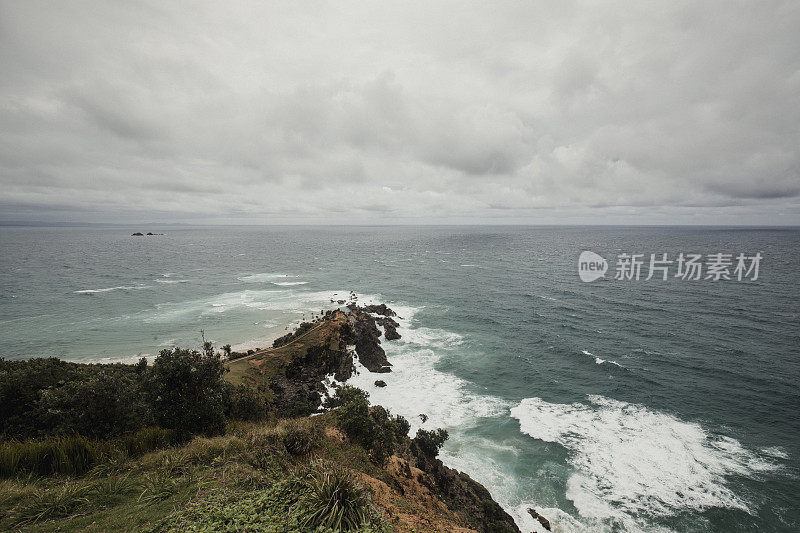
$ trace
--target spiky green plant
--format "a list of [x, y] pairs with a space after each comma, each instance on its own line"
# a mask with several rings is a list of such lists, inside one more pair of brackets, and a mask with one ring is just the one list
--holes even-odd
[[90, 503], [90, 497], [91, 488], [85, 484], [74, 482], [67, 482], [50, 489], [39, 489], [28, 502], [20, 506], [16, 510], [14, 520], [17, 525], [24, 525], [57, 518], [64, 518], [76, 513], [78, 509]]
[[304, 477], [305, 490], [297, 506], [298, 519], [304, 530], [312, 530], [319, 527], [329, 528], [335, 531], [354, 531], [372, 523], [375, 517], [369, 492], [354, 477], [348, 470], [338, 466], [332, 466], [315, 460]]

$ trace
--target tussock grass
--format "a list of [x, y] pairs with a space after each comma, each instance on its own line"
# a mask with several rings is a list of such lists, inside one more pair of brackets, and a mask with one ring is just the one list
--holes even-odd
[[131, 435], [124, 437], [122, 443], [125, 451], [129, 456], [136, 457], [154, 450], [180, 445], [186, 442], [189, 437], [188, 433], [171, 429], [166, 429], [158, 427], [148, 427], [137, 431]]
[[81, 476], [101, 462], [112, 462], [119, 459], [119, 455], [135, 457], [154, 450], [179, 445], [187, 439], [184, 433], [173, 430], [154, 427], [142, 429], [120, 439], [101, 441], [79, 436], [56, 436], [38, 440], [21, 441], [11, 440], [0, 443], [0, 477], [11, 477], [27, 473], [45, 476], [54, 475]]
[[292, 419], [284, 421], [275, 428], [282, 434], [282, 442], [287, 452], [294, 456], [300, 456], [307, 455], [320, 446], [324, 436], [321, 428], [308, 418], [301, 419]]
[[49, 489], [39, 489], [35, 491], [30, 499], [16, 508], [13, 518], [15, 524], [21, 526], [35, 523], [40, 521], [68, 517], [77, 513], [80, 508], [87, 507], [90, 503], [91, 488], [87, 484], [75, 482], [66, 482]]
[[311, 462], [306, 468], [301, 479], [305, 489], [296, 505], [299, 521], [304, 530], [313, 530], [320, 527], [329, 528], [335, 531], [355, 531], [376, 521], [376, 514], [373, 508], [369, 491], [359, 483], [348, 470], [340, 466], [317, 460]]
[[97, 444], [93, 441], [83, 437], [72, 436], [68, 437], [53, 437], [42, 440], [25, 442], [11, 441], [4, 442], [0, 446], [0, 476], [8, 477], [27, 472], [43, 475], [61, 474], [66, 475], [80, 475], [86, 472], [93, 466], [98, 454]]

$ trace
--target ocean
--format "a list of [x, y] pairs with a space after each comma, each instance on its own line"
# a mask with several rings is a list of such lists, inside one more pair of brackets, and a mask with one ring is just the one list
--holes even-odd
[[[371, 400], [409, 418], [413, 429], [444, 427], [451, 433], [440, 458], [486, 485], [524, 532], [543, 530], [525, 511], [533, 507], [562, 532], [694, 531], [800, 531], [800, 272], [800, 230], [791, 228], [601, 227], [184, 227], [0, 228], [0, 328], [3, 356], [10, 359], [49, 356], [84, 362], [134, 361], [173, 346], [200, 348], [201, 332], [218, 347], [230, 342], [236, 349], [269, 345], [269, 340], [355, 290], [361, 301], [385, 302], [399, 313], [401, 340], [383, 343], [395, 371], [381, 376], [387, 388], [374, 387], [375, 376], [363, 371], [352, 381], [370, 392]], [[666, 279], [646, 279], [650, 253], [676, 260], [679, 254], [732, 254], [731, 279], [681, 279], [674, 263]], [[591, 250], [609, 261], [606, 276], [587, 284], [578, 277], [578, 256]], [[620, 254], [644, 254], [641, 279], [613, 279]], [[757, 279], [738, 279], [733, 270], [737, 254], [762, 255]], [[131, 237], [133, 231], [164, 232], [161, 236]]]

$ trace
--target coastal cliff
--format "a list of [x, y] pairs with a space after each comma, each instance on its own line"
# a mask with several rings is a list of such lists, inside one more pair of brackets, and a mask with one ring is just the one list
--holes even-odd
[[[360, 307], [353, 302], [345, 308], [322, 313], [312, 322], [301, 325], [297, 334], [290, 334], [276, 342], [275, 346], [232, 361], [227, 379], [236, 384], [247, 384], [268, 396], [270, 408], [280, 417], [305, 412], [316, 412], [323, 404], [327, 390], [324, 382], [331, 377], [339, 383], [346, 383], [355, 370], [355, 358], [369, 371], [377, 374], [391, 372], [391, 365], [382, 346], [381, 337], [390, 342], [401, 337], [396, 329], [399, 324], [392, 318], [397, 314], [384, 304]], [[385, 488], [379, 483], [369, 482], [374, 491], [384, 495], [382, 509], [400, 521], [403, 515], [396, 510], [387, 494], [417, 495], [416, 503], [423, 502], [426, 509], [446, 510], [445, 517], [459, 528], [484, 532], [519, 531], [512, 518], [493, 500], [489, 491], [466, 474], [447, 467], [414, 439], [404, 437], [385, 467], [391, 481]], [[414, 519], [406, 516], [407, 522], [421, 526]]]

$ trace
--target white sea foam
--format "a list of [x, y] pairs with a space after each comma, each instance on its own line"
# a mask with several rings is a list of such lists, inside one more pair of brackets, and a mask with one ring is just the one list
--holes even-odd
[[562, 445], [571, 452], [571, 462], [575, 470], [567, 482], [567, 497], [573, 501], [581, 516], [596, 519], [618, 519], [629, 525], [634, 518], [644, 515], [666, 516], [680, 510], [701, 510], [713, 507], [735, 508], [747, 511], [749, 504], [727, 487], [726, 476], [733, 475], [751, 476], [763, 471], [774, 470], [777, 466], [761, 459], [732, 438], [711, 435], [698, 424], [681, 420], [672, 415], [600, 396], [589, 396], [589, 403], [558, 404], [546, 402], [539, 398], [527, 398], [511, 410], [511, 415], [519, 420], [522, 432], [534, 438]]
[[170, 279], [156, 279], [155, 282], [160, 283], [167, 284], [171, 284], [186, 283], [190, 281], [187, 279], [172, 280]]
[[596, 364], [600, 365], [605, 363], [613, 365], [622, 368], [622, 365], [612, 360], [607, 360], [596, 356], [590, 352], [586, 350], [582, 350], [583, 354], [594, 358]]
[[110, 292], [120, 290], [138, 290], [142, 289], [153, 288], [151, 286], [143, 285], [139, 285], [137, 286], [119, 286], [106, 288], [94, 289], [87, 289], [74, 291], [75, 294], [93, 294]]
[[773, 458], [782, 459], [788, 459], [789, 455], [783, 447], [777, 446], [770, 447], [761, 448], [761, 452], [765, 455], [769, 456]]
[[257, 283], [270, 282], [276, 279], [290, 278], [294, 278], [299, 277], [291, 274], [277, 273], [259, 273], [250, 275], [238, 277], [237, 279], [240, 281], [250, 283]]
[[[496, 416], [507, 412], [510, 406], [500, 399], [475, 393], [469, 390], [466, 382], [456, 376], [436, 370], [435, 365], [442, 355], [441, 349], [462, 343], [462, 336], [446, 331], [427, 328], [411, 328], [414, 314], [421, 309], [389, 302], [390, 307], [398, 314], [400, 340], [382, 343], [392, 366], [392, 372], [379, 375], [368, 371], [357, 362], [359, 373], [347, 382], [370, 392], [370, 402], [382, 405], [407, 418], [412, 426], [411, 435], [420, 427], [432, 428], [441, 427], [468, 427], [474, 425], [478, 418]], [[379, 378], [387, 383], [387, 387], [376, 387], [373, 382]], [[423, 424], [418, 414], [427, 414], [428, 420]], [[361, 298], [364, 303], [375, 303], [371, 298]]]
[[298, 281], [294, 282], [272, 282], [273, 285], [280, 286], [295, 286], [304, 285], [308, 283], [307, 281]]
[[151, 364], [156, 357], [156, 355], [146, 353], [141, 353], [136, 355], [115, 357], [104, 357], [91, 361], [92, 363], [111, 364], [115, 363], [130, 364], [136, 363], [143, 358], [147, 360]]

